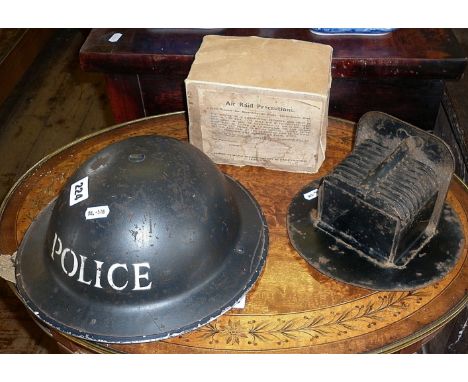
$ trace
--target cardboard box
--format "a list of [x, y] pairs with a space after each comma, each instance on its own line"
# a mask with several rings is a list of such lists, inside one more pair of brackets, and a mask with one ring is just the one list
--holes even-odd
[[326, 45], [294, 40], [242, 37], [214, 36], [205, 36], [185, 83], [189, 116], [189, 141], [204, 152], [216, 163], [261, 166], [272, 169], [310, 173], [317, 172], [325, 157], [329, 94], [331, 83], [331, 64], [332, 48]]

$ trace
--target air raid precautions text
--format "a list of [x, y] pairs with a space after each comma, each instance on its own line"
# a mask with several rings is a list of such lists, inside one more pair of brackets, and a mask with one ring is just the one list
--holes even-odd
[[323, 104], [322, 99], [312, 100], [301, 100], [282, 97], [261, 96], [257, 94], [251, 94], [202, 90], [199, 94], [202, 107], [201, 118], [201, 132], [204, 152], [217, 163], [225, 163], [243, 165], [258, 165], [268, 168], [287, 170], [293, 168], [299, 170], [313, 167], [317, 161], [317, 152], [321, 149], [320, 145], [322, 132], [316, 128], [323, 125], [321, 120]]

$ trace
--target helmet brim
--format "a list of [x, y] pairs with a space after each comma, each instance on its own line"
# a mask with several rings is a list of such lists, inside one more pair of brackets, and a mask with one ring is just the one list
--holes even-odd
[[148, 304], [121, 305], [110, 302], [92, 301], [62, 285], [51, 269], [49, 258], [44, 252], [47, 231], [56, 200], [52, 201], [36, 218], [27, 231], [17, 252], [16, 263], [16, 285], [20, 296], [24, 303], [39, 320], [64, 333], [91, 341], [110, 343], [141, 343], [174, 337], [193, 330], [212, 321], [232, 308], [252, 287], [258, 278], [264, 266], [268, 248], [268, 230], [266, 222], [258, 203], [242, 185], [228, 176], [225, 176], [227, 185], [239, 210], [240, 224], [238, 240], [220, 268], [211, 278], [193, 290], [165, 301]]

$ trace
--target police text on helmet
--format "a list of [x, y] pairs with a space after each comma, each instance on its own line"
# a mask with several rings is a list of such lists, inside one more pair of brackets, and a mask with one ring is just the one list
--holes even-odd
[[[60, 266], [65, 274], [70, 277], [76, 278], [78, 282], [97, 288], [103, 288], [101, 281], [103, 278], [102, 271], [105, 270], [104, 278], [112, 289], [117, 290], [146, 290], [151, 289], [152, 281], [148, 283], [150, 266], [148, 262], [130, 264], [130, 267], [124, 263], [105, 264], [104, 262], [96, 260], [88, 260], [87, 256], [78, 255], [71, 249], [64, 246], [61, 240], [55, 232], [55, 235], [50, 256], [55, 263], [55, 255], [60, 256]], [[115, 279], [115, 273], [120, 272], [125, 274], [129, 274], [133, 266], [134, 282], [129, 286], [129, 278], [124, 282], [117, 285]], [[95, 277], [88, 279], [85, 278], [85, 269], [87, 274], [93, 273]], [[72, 260], [71, 266], [65, 264], [67, 256]]]

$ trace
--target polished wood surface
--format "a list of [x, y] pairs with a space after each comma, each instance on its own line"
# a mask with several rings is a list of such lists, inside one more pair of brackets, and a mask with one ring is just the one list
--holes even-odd
[[[460, 259], [455, 268], [441, 281], [429, 287], [408, 292], [378, 292], [352, 286], [335, 281], [314, 270], [297, 254], [289, 243], [285, 223], [288, 203], [297, 191], [310, 181], [326, 174], [351, 150], [354, 124], [343, 120], [329, 119], [327, 158], [318, 174], [302, 174], [268, 170], [257, 167], [220, 166], [223, 171], [237, 179], [250, 190], [259, 203], [267, 219], [270, 232], [270, 246], [265, 268], [258, 282], [248, 294], [246, 308], [232, 310], [216, 320], [191, 333], [163, 341], [132, 345], [111, 345], [95, 344], [63, 335], [54, 330], [50, 331], [61, 346], [70, 351], [165, 353], [234, 352], [326, 353], [411, 351], [430, 338], [461, 310], [468, 300], [468, 265], [466, 244]], [[15, 186], [5, 200], [0, 216], [0, 252], [12, 254], [17, 248], [30, 223], [43, 207], [53, 199], [72, 172], [91, 155], [109, 144], [132, 136], [148, 134], [162, 134], [186, 140], [186, 119], [184, 114], [179, 113], [136, 121], [109, 129], [78, 141], [49, 156], [29, 171]], [[465, 237], [468, 237], [468, 193], [465, 185], [454, 177], [447, 199], [462, 220]]]
[[[81, 67], [85, 70], [103, 72], [106, 78], [108, 95], [116, 123], [143, 117], [185, 109], [185, 93], [184, 82], [204, 35], [210, 34], [295, 39], [326, 44], [333, 46], [332, 73], [333, 80], [330, 95], [329, 115], [337, 117], [357, 121], [363, 113], [373, 110], [384, 111], [424, 129], [433, 129], [443, 91], [443, 81], [460, 79], [466, 64], [466, 57], [452, 31], [448, 29], [400, 29], [383, 36], [321, 36], [314, 34], [308, 29], [259, 29], [92, 29], [80, 52]], [[116, 32], [123, 33], [117, 42], [110, 42], [109, 38]]]

